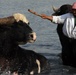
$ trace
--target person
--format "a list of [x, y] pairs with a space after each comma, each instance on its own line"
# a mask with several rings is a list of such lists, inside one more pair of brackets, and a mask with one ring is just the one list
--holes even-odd
[[44, 19], [50, 20], [52, 22], [58, 24], [64, 24], [63, 27], [63, 31], [64, 35], [65, 35], [70, 38], [76, 39], [76, 25], [75, 27], [76, 23], [76, 2], [74, 2], [72, 6], [71, 12], [69, 13], [64, 14], [59, 16], [49, 16], [45, 14], [41, 14], [41, 18]]

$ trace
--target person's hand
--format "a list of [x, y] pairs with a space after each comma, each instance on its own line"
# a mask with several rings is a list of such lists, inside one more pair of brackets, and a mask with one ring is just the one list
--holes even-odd
[[53, 16], [48, 16], [44, 14], [40, 14], [42, 15], [40, 17], [44, 19], [46, 19], [52, 21], [53, 20]]
[[41, 14], [41, 18], [46, 19], [47, 19], [47, 15], [43, 14]]

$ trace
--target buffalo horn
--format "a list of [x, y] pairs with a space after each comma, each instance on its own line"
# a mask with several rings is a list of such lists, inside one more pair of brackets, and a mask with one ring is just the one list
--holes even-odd
[[56, 12], [59, 10], [59, 9], [54, 6], [52, 6], [53, 11]]

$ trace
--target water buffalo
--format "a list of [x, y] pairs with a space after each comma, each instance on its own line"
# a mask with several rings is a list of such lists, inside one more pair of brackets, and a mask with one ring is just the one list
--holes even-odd
[[[62, 48], [62, 56], [63, 64], [65, 65], [69, 65], [75, 67], [76, 67], [76, 60], [75, 62], [76, 56], [76, 39], [69, 38], [64, 35], [63, 32], [62, 27], [63, 29], [63, 24], [58, 24], [57, 27], [57, 31], [59, 38]], [[69, 4], [65, 4], [63, 5], [59, 8], [58, 9], [54, 8], [53, 8], [55, 12], [55, 13], [52, 14], [55, 15], [61, 15], [69, 12], [70, 14], [71, 10], [71, 5]]]
[[2, 74], [4, 72], [8, 73], [8, 75], [10, 74], [11, 75], [11, 74], [14, 75], [29, 75], [33, 74], [32, 75], [36, 73], [40, 73], [43, 70], [47, 68], [48, 64], [48, 63], [47, 59], [43, 56], [31, 50], [27, 50], [20, 47], [19, 45], [21, 44], [25, 44], [29, 42], [29, 43], [33, 43], [36, 39], [36, 33], [34, 32], [33, 31], [30, 27], [29, 24], [29, 22], [23, 14], [17, 13], [13, 15], [5, 18], [0, 18], [0, 74]]

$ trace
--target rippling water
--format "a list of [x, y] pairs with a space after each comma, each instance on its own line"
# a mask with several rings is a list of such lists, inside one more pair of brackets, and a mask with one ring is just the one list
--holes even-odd
[[28, 44], [22, 46], [22, 47], [27, 49], [31, 49], [36, 52], [40, 53], [46, 57], [49, 61], [50, 63], [51, 69], [44, 73], [40, 74], [41, 75], [76, 75], [76, 69], [69, 66], [66, 66], [62, 65], [61, 57], [60, 59], [59, 55], [61, 52], [61, 47], [58, 36], [56, 32], [56, 25], [47, 20], [44, 20], [32, 14], [27, 11], [29, 9], [31, 9], [39, 13], [44, 13], [48, 15], [51, 15], [53, 13], [52, 6], [53, 5], [55, 5], [57, 7], [61, 6], [63, 4], [67, 3], [71, 4], [76, 0], [0, 0], [0, 17], [5, 17], [17, 12], [22, 13], [26, 15], [30, 22], [30, 25], [32, 28], [37, 34], [37, 41], [36, 39], [35, 43], [31, 44], [28, 43]]

